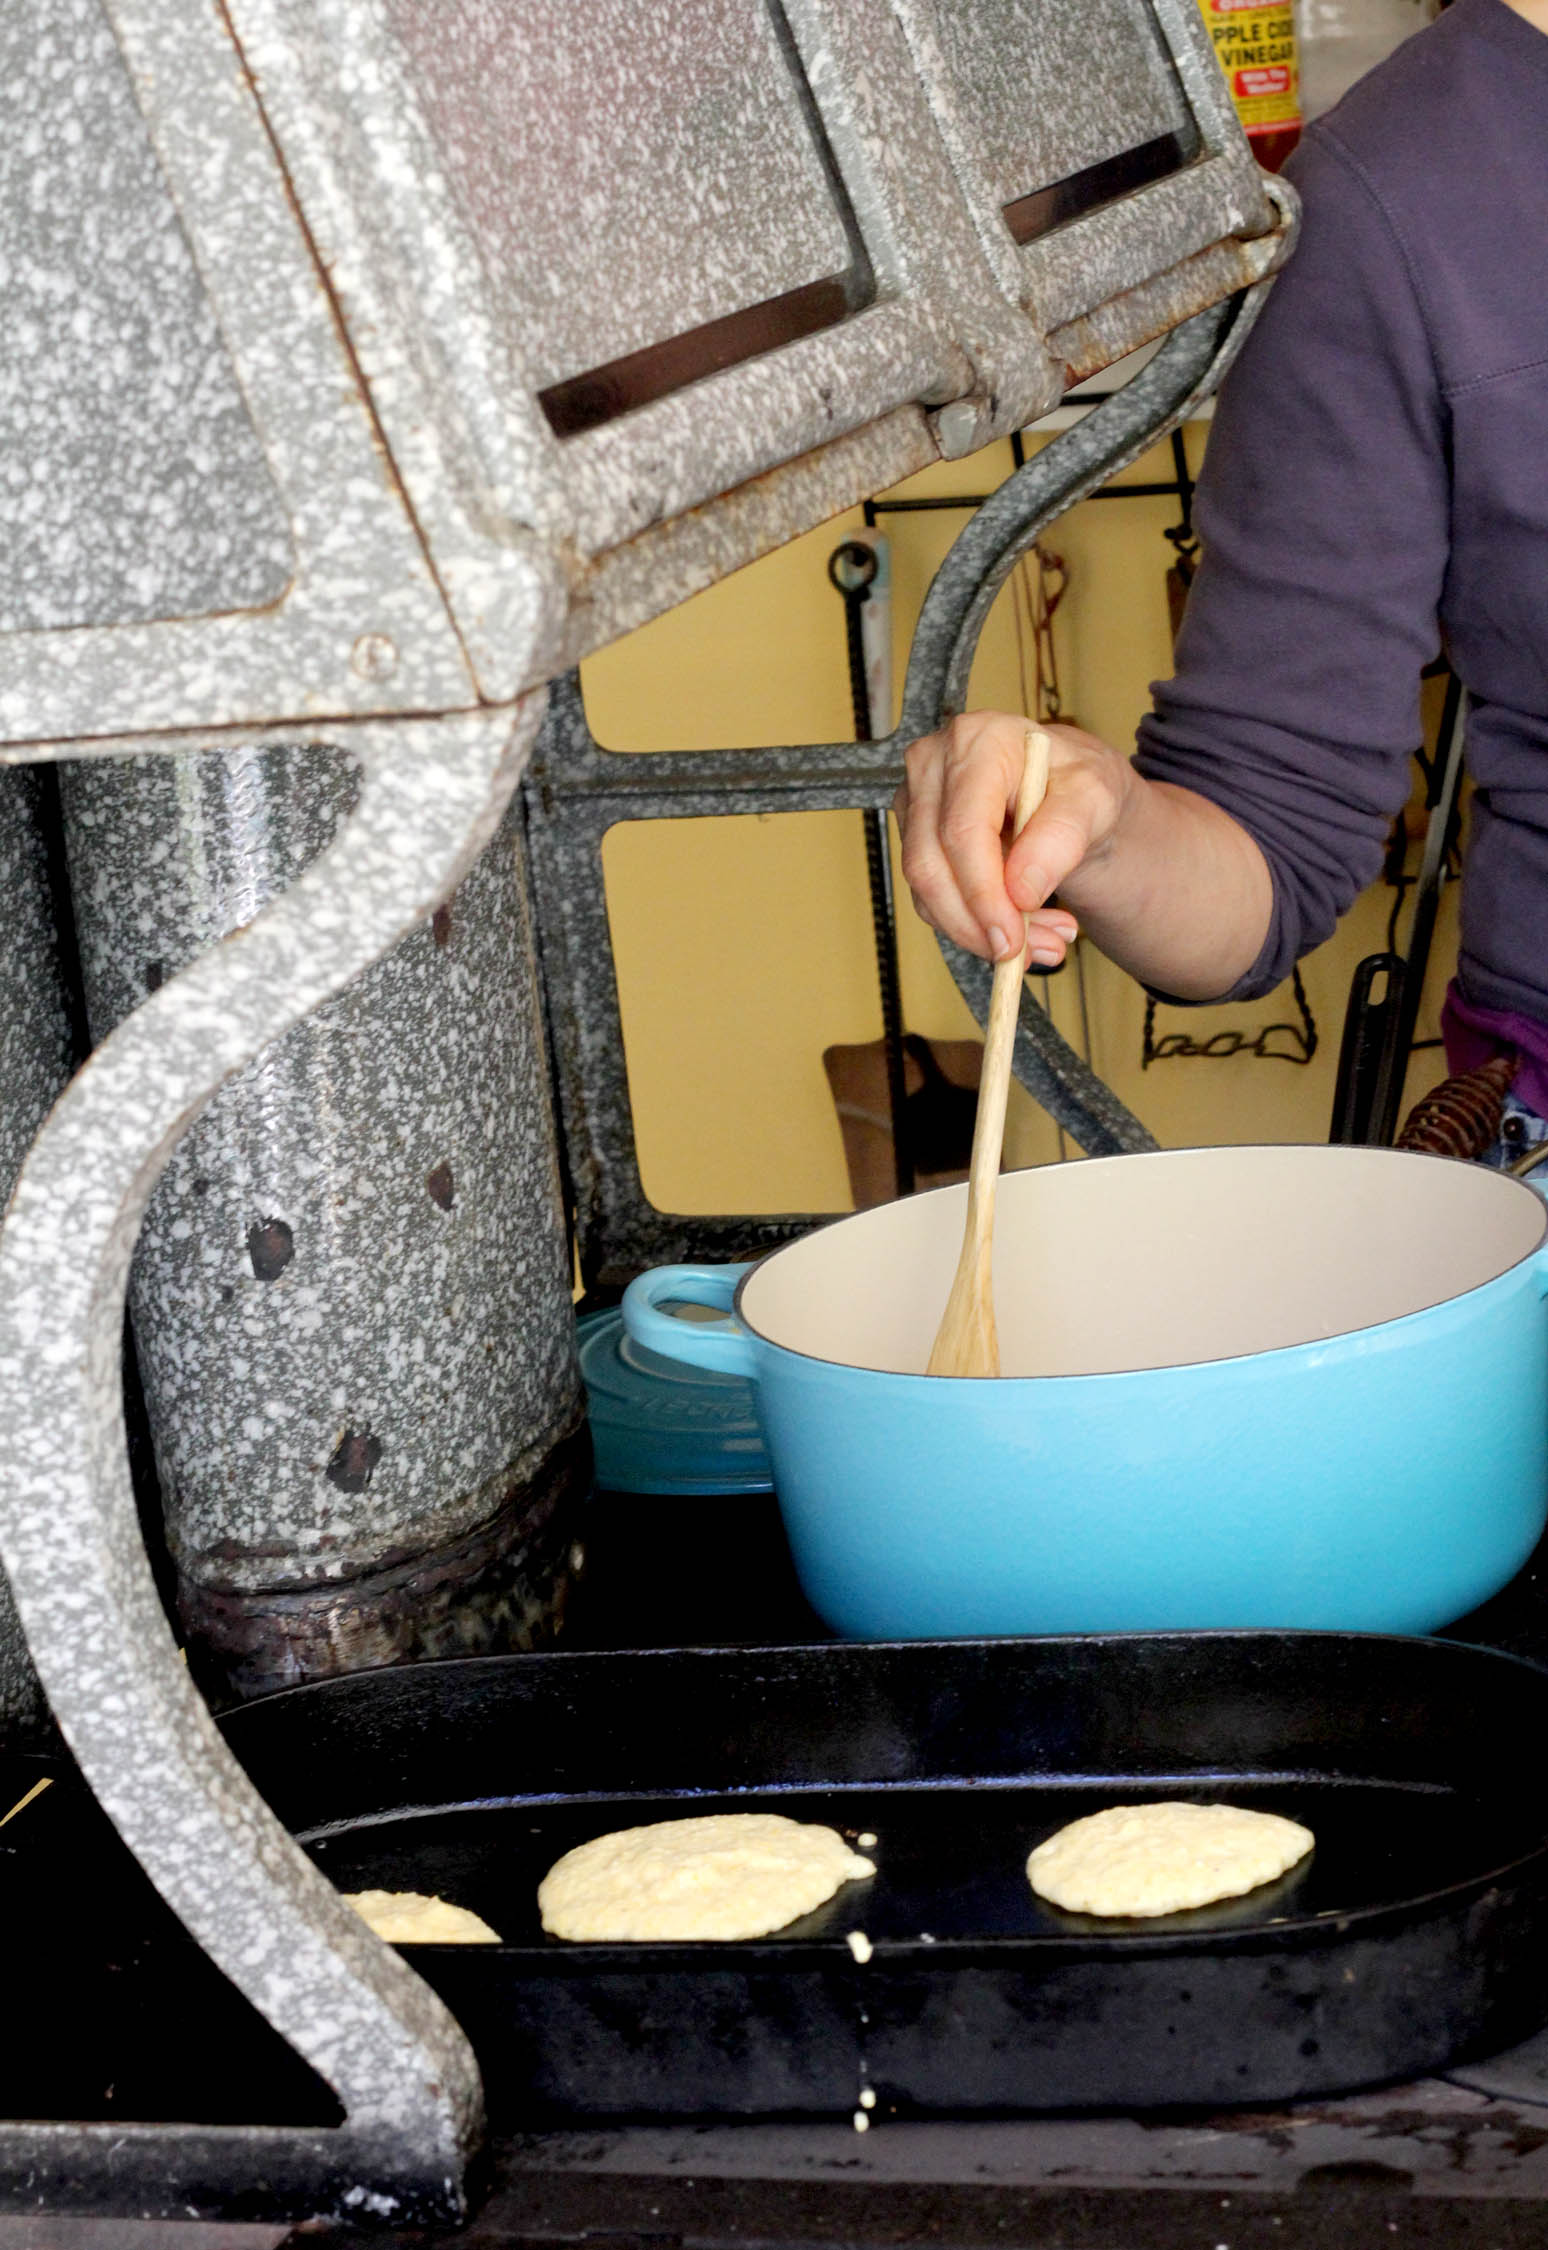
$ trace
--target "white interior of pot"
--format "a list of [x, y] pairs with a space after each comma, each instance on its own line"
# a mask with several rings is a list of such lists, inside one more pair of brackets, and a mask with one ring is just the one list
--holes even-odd
[[[1470, 1165], [1379, 1149], [1316, 1145], [1192, 1149], [1049, 1166], [1003, 1176], [999, 1183], [994, 1268], [1002, 1375], [1059, 1375], [1149, 1369], [1215, 1360], [1330, 1338], [1439, 1304], [1497, 1278], [1538, 1246], [1548, 1228], [1543, 1202], [1520, 1181]], [[743, 1317], [769, 1340], [812, 1357], [900, 1373], [923, 1374], [961, 1246], [966, 1190], [956, 1186], [855, 1215], [779, 1251], [748, 1278], [741, 1298]]]

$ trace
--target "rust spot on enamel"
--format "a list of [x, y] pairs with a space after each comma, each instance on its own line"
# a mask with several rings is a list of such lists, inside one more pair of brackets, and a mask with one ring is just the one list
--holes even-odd
[[343, 1492], [357, 1494], [366, 1491], [383, 1452], [382, 1441], [369, 1431], [346, 1430], [324, 1473], [330, 1482]]
[[275, 1216], [259, 1222], [248, 1230], [247, 1246], [255, 1278], [266, 1283], [276, 1280], [292, 1260], [294, 1253], [293, 1231], [285, 1221]]

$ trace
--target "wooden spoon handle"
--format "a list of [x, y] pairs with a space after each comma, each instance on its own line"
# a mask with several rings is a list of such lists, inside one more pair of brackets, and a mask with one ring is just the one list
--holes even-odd
[[[1025, 916], [1021, 917], [1023, 944], [995, 967], [988, 1014], [970, 1166], [964, 1241], [950, 1295], [927, 1367], [929, 1374], [995, 1376], [1000, 1371], [993, 1304], [992, 1249], [996, 1183], [999, 1173], [1014, 1042], [1024, 971]], [[1013, 835], [1017, 837], [1040, 805], [1047, 786], [1051, 742], [1043, 728], [1028, 725], [1025, 762], [1014, 814]]]
[[[1022, 916], [1022, 941], [1014, 954], [995, 965], [987, 1024], [970, 1165], [970, 1207], [988, 1197], [989, 1207], [988, 1228], [992, 1228], [993, 1189], [999, 1173], [1016, 1026], [1025, 971], [1024, 959], [1026, 918]], [[1051, 742], [1042, 727], [1028, 726], [1024, 769], [1014, 814], [1013, 841], [1041, 804], [1047, 785]]]

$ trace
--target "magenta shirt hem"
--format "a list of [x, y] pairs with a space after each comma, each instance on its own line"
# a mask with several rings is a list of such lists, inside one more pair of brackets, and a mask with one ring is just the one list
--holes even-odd
[[1454, 981], [1448, 988], [1442, 1010], [1441, 1025], [1449, 1070], [1454, 1074], [1476, 1069], [1502, 1053], [1514, 1053], [1519, 1060], [1512, 1090], [1516, 1097], [1539, 1115], [1548, 1117], [1548, 1027], [1525, 1015], [1479, 1007], [1465, 1001]]

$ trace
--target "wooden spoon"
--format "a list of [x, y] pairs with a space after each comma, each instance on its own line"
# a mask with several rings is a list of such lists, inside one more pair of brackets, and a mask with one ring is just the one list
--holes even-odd
[[[929, 1375], [997, 1377], [1000, 1371], [992, 1284], [992, 1247], [997, 1179], [1000, 1167], [1014, 1037], [1024, 974], [1025, 917], [1022, 946], [995, 966], [982, 1063], [970, 1168], [964, 1240], [948, 1301], [926, 1368]], [[1038, 726], [1027, 727], [1025, 764], [1015, 809], [1013, 835], [1018, 835], [1042, 802], [1048, 779], [1051, 738]]]

